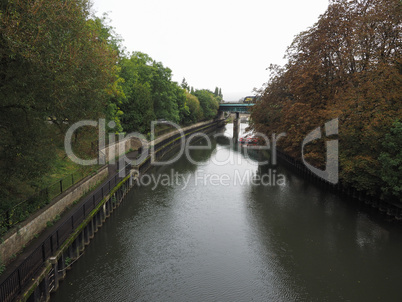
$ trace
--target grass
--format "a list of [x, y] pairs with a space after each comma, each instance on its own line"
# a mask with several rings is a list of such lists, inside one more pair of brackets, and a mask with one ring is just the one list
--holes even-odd
[[60, 194], [62, 188], [63, 192], [64, 191], [79, 181], [83, 178], [91, 174], [97, 170], [100, 166], [99, 165], [91, 166], [82, 166], [78, 164], [73, 162], [65, 155], [63, 150], [58, 150], [59, 153], [56, 160], [52, 170], [49, 174], [44, 176], [41, 188], [42, 189], [48, 188], [48, 193], [50, 198], [53, 198]]
[[[46, 205], [54, 198], [62, 193], [60, 188], [64, 191], [82, 179], [98, 170], [99, 165], [91, 166], [82, 166], [71, 161], [66, 154], [64, 150], [64, 145], [60, 139], [59, 146], [55, 151], [56, 155], [52, 163], [52, 168], [40, 179], [24, 182], [17, 180], [13, 181], [14, 190], [13, 194], [13, 198], [8, 200], [7, 204], [3, 202], [0, 213], [4, 213], [8, 209], [12, 209], [8, 212], [10, 219], [5, 223], [5, 214], [0, 217], [0, 236], [7, 231], [6, 223], [10, 223], [13, 226], [23, 221], [38, 210]], [[73, 148], [78, 157], [85, 158], [92, 158], [97, 156], [93, 154], [92, 143], [94, 140], [94, 135], [84, 133], [77, 141], [78, 143]], [[29, 202], [23, 202], [29, 199]], [[42, 194], [37, 194], [42, 191]], [[47, 191], [42, 190], [47, 189]]]

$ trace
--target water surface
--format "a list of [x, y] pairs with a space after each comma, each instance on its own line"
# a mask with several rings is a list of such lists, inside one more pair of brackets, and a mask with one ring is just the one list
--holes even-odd
[[[62, 283], [57, 293], [52, 296], [52, 301], [289, 301], [398, 301], [401, 296], [402, 234], [400, 227], [386, 222], [384, 218], [375, 216], [326, 191], [279, 166], [258, 167], [252, 159], [247, 160], [241, 149], [230, 145], [232, 129], [229, 125], [224, 137], [213, 139], [211, 150], [193, 150], [191, 154], [196, 163], [192, 163], [184, 156], [174, 164], [151, 170], [154, 180], [150, 178], [139, 187], [132, 190], [122, 206], [117, 209], [98, 233]], [[153, 185], [158, 176], [160, 182], [165, 178], [165, 184]], [[265, 185], [257, 181], [261, 175], [265, 175]], [[230, 162], [224, 165], [218, 164], [231, 158]], [[176, 180], [168, 183], [168, 178]]]

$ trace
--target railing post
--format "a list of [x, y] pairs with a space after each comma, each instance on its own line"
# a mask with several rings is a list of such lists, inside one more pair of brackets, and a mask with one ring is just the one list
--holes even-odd
[[22, 290], [21, 277], [20, 270], [19, 267], [17, 273], [18, 271], [18, 278], [19, 288], [19, 292], [23, 291]]
[[50, 236], [50, 241], [51, 253], [53, 256], [53, 250], [54, 252], [53, 245], [53, 235]]
[[46, 260], [45, 247], [43, 243], [42, 246], [42, 254], [43, 262], [47, 261]]
[[63, 191], [62, 178], [60, 181], [60, 195]]
[[10, 217], [9, 210], [7, 210], [6, 213], [6, 223], [8, 231], [10, 229], [11, 229]]
[[74, 174], [71, 174], [72, 178], [72, 186], [74, 183]]

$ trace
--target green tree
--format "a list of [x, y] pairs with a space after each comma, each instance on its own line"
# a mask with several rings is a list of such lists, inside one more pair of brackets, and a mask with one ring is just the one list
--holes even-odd
[[[105, 116], [108, 121], [114, 121], [116, 125], [113, 130], [117, 133], [123, 131], [120, 118], [123, 114], [121, 110], [121, 105], [125, 99], [125, 97], [122, 86], [124, 79], [120, 77], [121, 67], [115, 64], [110, 72], [111, 72], [114, 78], [113, 82], [110, 83], [106, 89], [106, 92], [108, 96], [105, 107]], [[113, 27], [109, 25], [109, 19], [106, 13], [101, 18], [94, 16], [88, 22], [91, 28], [95, 31], [99, 33], [98, 39], [104, 43], [108, 47], [110, 51], [116, 53], [119, 57], [125, 53], [122, 44], [122, 40], [120, 36], [116, 34]]]
[[[135, 52], [128, 58], [123, 58], [120, 63], [121, 69], [121, 76], [124, 80], [123, 86], [124, 94], [126, 98], [121, 107], [124, 113], [121, 118], [123, 122], [123, 127], [125, 131], [149, 131], [151, 119], [165, 119], [177, 123], [187, 124], [193, 121], [193, 115], [187, 103], [186, 90], [181, 87], [171, 79], [171, 70], [159, 62], [155, 61], [146, 54], [139, 52]], [[186, 86], [185, 78], [182, 85]], [[198, 112], [194, 115], [198, 116]]]
[[141, 53], [135, 53], [129, 58], [124, 58], [120, 61], [121, 71], [120, 76], [124, 79], [124, 83], [122, 83], [125, 99], [121, 105], [123, 113], [121, 119], [124, 131], [128, 132], [132, 132], [136, 131], [144, 133], [148, 132], [150, 129], [150, 122], [156, 119], [152, 97], [152, 91], [150, 82], [152, 71], [152, 67], [149, 63], [153, 61], [145, 54]]
[[182, 88], [188, 91], [190, 90], [190, 88], [185, 78], [183, 78], [181, 85]]
[[186, 124], [191, 123], [190, 116], [190, 110], [187, 103], [186, 93], [187, 91], [179, 86], [175, 83], [173, 81], [173, 88], [175, 91], [174, 93], [176, 97], [176, 100], [179, 112], [179, 120], [180, 124]]
[[203, 119], [203, 112], [199, 101], [197, 97], [193, 95], [186, 91], [185, 93], [186, 95], [186, 103], [189, 109], [189, 116], [187, 121], [191, 123], [195, 123]]
[[202, 109], [204, 118], [209, 119], [215, 117], [217, 113], [219, 106], [219, 101], [215, 95], [209, 90], [204, 89], [202, 90], [197, 90], [193, 93], [198, 99], [200, 103], [200, 105]]
[[127, 92], [127, 99], [122, 105], [123, 114], [121, 119], [125, 131], [129, 133], [134, 132], [147, 133], [150, 129], [151, 122], [156, 119], [155, 117], [151, 95], [151, 91], [149, 83], [144, 83], [144, 84], [136, 82], [132, 84], [129, 88], [129, 92]]
[[171, 81], [172, 73], [171, 69], [164, 67], [162, 63], [153, 61], [155, 62], [153, 63], [154, 71], [153, 76], [151, 82], [152, 92], [152, 97], [154, 104], [155, 114], [158, 119], [166, 119], [173, 122], [178, 123], [180, 122], [179, 110], [177, 101], [176, 90], [175, 84]]
[[110, 99], [107, 91], [116, 81], [116, 70], [117, 52], [111, 48], [108, 41], [100, 38], [102, 34], [90, 19], [88, 2], [81, 0], [52, 0], [30, 1], [11, 0], [0, 2], [0, 100], [0, 129], [2, 138], [0, 142], [0, 187], [2, 200], [11, 200], [10, 196], [18, 196], [18, 181], [37, 181], [51, 166], [57, 143], [71, 124], [82, 119], [93, 119], [104, 116]]

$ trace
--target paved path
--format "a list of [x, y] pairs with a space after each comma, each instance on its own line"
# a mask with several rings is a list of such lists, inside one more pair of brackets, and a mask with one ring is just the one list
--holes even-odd
[[[15, 260], [10, 263], [0, 277], [0, 284], [17, 268], [18, 268], [25, 259], [36, 249], [43, 244], [44, 241], [60, 226], [67, 221], [70, 217], [69, 213], [73, 213], [77, 209], [81, 207], [87, 200], [91, 194], [96, 188], [89, 192], [84, 196], [74, 205], [68, 210], [63, 213], [60, 220], [55, 223], [52, 227], [47, 227], [37, 238], [33, 239], [25, 249], [17, 256]], [[109, 182], [114, 176], [117, 172], [117, 164], [108, 165], [108, 177], [100, 184], [96, 187], [100, 187], [105, 184]], [[127, 158], [131, 159], [135, 159], [138, 155], [138, 151], [134, 151], [127, 154]]]

